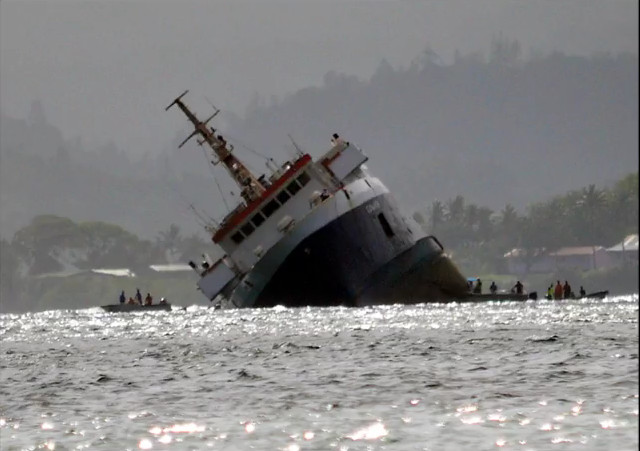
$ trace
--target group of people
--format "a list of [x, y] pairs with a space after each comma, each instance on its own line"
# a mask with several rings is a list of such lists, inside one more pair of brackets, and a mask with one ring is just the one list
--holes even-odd
[[[575, 299], [576, 296], [567, 280], [562, 285], [559, 279], [555, 285], [551, 284], [548, 288], [546, 298], [558, 300], [563, 299]], [[475, 294], [482, 294], [482, 282], [479, 278], [475, 280], [475, 285], [472, 280], [468, 281], [469, 291]], [[513, 294], [524, 294], [524, 285], [518, 280], [515, 285], [511, 288], [510, 292]], [[493, 280], [489, 288], [491, 294], [496, 294], [499, 288]], [[582, 285], [580, 287], [579, 294], [580, 298], [585, 296], [586, 292]]]
[[[575, 299], [576, 297], [570, 285], [566, 279], [563, 285], [560, 281], [561, 280], [557, 280], [555, 287], [552, 283], [548, 288], [547, 293], [547, 299], [552, 299], [556, 300], [565, 299]], [[586, 294], [586, 292], [582, 285], [580, 288], [579, 293], [580, 297], [584, 297]]]
[[[147, 293], [143, 303], [142, 295], [139, 288], [137, 288], [134, 297], [129, 297], [128, 303], [127, 301], [124, 289], [120, 294], [119, 299], [120, 304], [125, 304], [125, 302], [129, 304], [134, 305], [143, 305], [148, 306], [153, 305], [153, 298], [150, 293]], [[163, 305], [167, 303], [167, 300], [163, 297], [159, 304]]]
[[[473, 281], [468, 281], [470, 291], [475, 294], [482, 294], [482, 280], [477, 278], [474, 286]], [[518, 280], [515, 285], [510, 289], [511, 293], [520, 294], [524, 294], [524, 287], [522, 283]], [[498, 290], [498, 286], [496, 284], [493, 280], [489, 288], [491, 294], [496, 294]]]

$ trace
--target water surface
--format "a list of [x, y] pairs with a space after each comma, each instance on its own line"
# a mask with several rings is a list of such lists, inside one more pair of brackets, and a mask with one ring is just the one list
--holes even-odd
[[427, 450], [494, 449], [541, 450], [638, 450], [638, 295], [595, 300], [402, 305], [367, 308], [334, 308], [230, 310], [222, 311], [193, 306], [183, 311], [110, 314], [94, 309], [0, 316], [0, 449], [5, 450], [39, 449], [278, 450]]

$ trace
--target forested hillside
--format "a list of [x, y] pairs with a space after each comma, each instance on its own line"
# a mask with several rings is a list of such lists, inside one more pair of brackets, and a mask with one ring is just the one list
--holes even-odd
[[[533, 202], [591, 184], [606, 187], [638, 166], [638, 58], [627, 55], [570, 56], [559, 53], [522, 58], [519, 43], [499, 38], [492, 43], [489, 55], [461, 55], [445, 66], [433, 51], [427, 51], [407, 68], [394, 68], [383, 61], [368, 81], [332, 72], [325, 74], [323, 86], [306, 88], [280, 99], [263, 102], [258, 95], [243, 117], [227, 113], [225, 136], [257, 172], [267, 171], [258, 154], [280, 161], [290, 158], [292, 146], [287, 133], [305, 150], [317, 157], [328, 148], [330, 135], [335, 131], [364, 149], [370, 158], [369, 167], [386, 183], [409, 212], [425, 209], [435, 200], [443, 201], [461, 195], [470, 201], [497, 210], [510, 203], [520, 213]], [[201, 225], [211, 217], [219, 218], [234, 201], [219, 169], [215, 167], [227, 199], [223, 199], [203, 156], [195, 144], [177, 150], [177, 144], [188, 132], [182, 119], [176, 119], [176, 139], [163, 149], [149, 150], [143, 158], [136, 158], [110, 144], [99, 149], [87, 148], [82, 139], [66, 137], [50, 123], [56, 107], [35, 103], [28, 118], [16, 119], [2, 115], [0, 123], [0, 231], [6, 240], [38, 214], [56, 214], [78, 221], [108, 221], [149, 239], [173, 222], [189, 233], [202, 231]], [[211, 92], [225, 88], [212, 81]]]
[[369, 82], [333, 73], [326, 74], [324, 87], [303, 90], [277, 103], [257, 108], [238, 124], [234, 133], [272, 149], [290, 147], [286, 133], [291, 133], [305, 149], [326, 148], [330, 134], [335, 131], [362, 147], [371, 158], [369, 165], [409, 209], [425, 208], [434, 199], [444, 200], [460, 194], [477, 203], [498, 209], [509, 202], [521, 211], [530, 203], [591, 183], [608, 185], [638, 165], [638, 59], [630, 56], [575, 57], [556, 54], [521, 62], [517, 52], [502, 50], [498, 44], [488, 62], [477, 56], [460, 57], [450, 66], [441, 66], [431, 52], [409, 68], [396, 70], [383, 62]]

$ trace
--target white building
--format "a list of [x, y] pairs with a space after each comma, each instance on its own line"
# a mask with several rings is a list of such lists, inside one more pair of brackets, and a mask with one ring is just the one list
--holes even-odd
[[627, 235], [623, 241], [607, 249], [607, 251], [611, 257], [612, 261], [616, 264], [621, 265], [628, 263], [638, 263], [638, 255], [639, 235], [637, 234]]

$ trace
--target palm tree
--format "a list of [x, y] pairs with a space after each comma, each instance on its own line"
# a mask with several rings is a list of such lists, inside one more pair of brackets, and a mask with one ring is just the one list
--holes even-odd
[[519, 221], [519, 218], [515, 208], [510, 204], [506, 204], [504, 208], [500, 213], [500, 218], [499, 222], [502, 233], [512, 233], [516, 228]]
[[434, 200], [430, 208], [430, 214], [431, 230], [435, 232], [440, 225], [444, 223], [446, 218], [445, 211], [443, 204], [439, 200]]
[[591, 243], [601, 239], [599, 231], [599, 221], [602, 215], [603, 207], [605, 203], [605, 196], [603, 191], [596, 188], [596, 187], [593, 183], [587, 187], [582, 189], [581, 196], [577, 202], [577, 206], [581, 211], [586, 222], [589, 233], [587, 237]]
[[477, 211], [477, 220], [478, 236], [481, 240], [486, 241], [490, 240], [494, 234], [494, 223], [492, 217], [494, 214], [493, 210], [487, 207], [480, 207]]
[[475, 204], [471, 204], [464, 207], [464, 223], [466, 228], [470, 231], [477, 231], [478, 212], [478, 208]]
[[449, 221], [457, 224], [461, 224], [464, 218], [465, 204], [464, 199], [460, 194], [453, 199], [450, 199], [447, 203], [447, 207], [448, 217]]
[[182, 241], [182, 237], [180, 235], [180, 229], [176, 224], [171, 224], [166, 231], [161, 231], [158, 236], [156, 240], [156, 245], [162, 249], [165, 253], [165, 257], [170, 261], [174, 259], [180, 246]]

